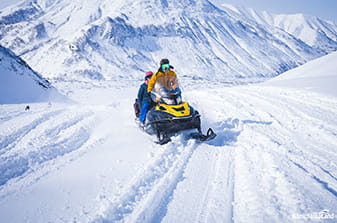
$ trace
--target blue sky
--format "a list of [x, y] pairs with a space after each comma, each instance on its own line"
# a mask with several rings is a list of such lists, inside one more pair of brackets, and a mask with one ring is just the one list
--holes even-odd
[[323, 19], [331, 20], [337, 23], [337, 0], [275, 0], [216, 0], [210, 0], [211, 2], [218, 3], [227, 3], [240, 6], [251, 8], [259, 10], [264, 10], [271, 13], [278, 14], [289, 14], [300, 13], [312, 15], [317, 16]]
[[1, 9], [5, 7], [14, 3], [18, 2], [18, 0], [1, 0], [0, 3], [0, 9]]
[[2, 9], [8, 6], [16, 3], [20, 1], [21, 0], [1, 0], [0, 3], [0, 9]]
[[[317, 16], [321, 18], [331, 20], [337, 23], [337, 0], [275, 0], [216, 0], [210, 0], [211, 2], [218, 3], [228, 3], [236, 5], [241, 6], [262, 10], [277, 14], [285, 14], [302, 13]], [[15, 3], [19, 2], [21, 0], [0, 0], [0, 9]]]

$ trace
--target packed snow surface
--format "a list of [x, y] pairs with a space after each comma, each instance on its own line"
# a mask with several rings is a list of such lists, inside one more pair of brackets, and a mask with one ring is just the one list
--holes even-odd
[[[136, 82], [129, 83], [119, 82], [94, 87], [71, 83], [59, 83], [62, 89], [73, 89], [67, 94], [79, 104], [57, 104], [33, 103], [30, 111], [25, 111], [22, 104], [0, 104], [0, 210], [1, 222], [209, 222], [337, 222], [337, 90], [321, 81], [312, 88], [307, 88], [307, 80], [314, 78], [323, 79], [328, 75], [332, 83], [337, 83], [337, 65], [328, 61], [336, 61], [337, 54], [333, 53], [310, 63], [279, 78], [297, 84], [292, 86], [274, 80], [265, 84], [229, 87], [209, 84], [201, 85], [196, 90], [194, 83], [183, 82], [183, 98], [201, 112], [203, 130], [211, 126], [218, 135], [215, 139], [206, 143], [200, 143], [181, 134], [174, 136], [171, 142], [162, 146], [154, 143], [155, 138], [141, 131], [134, 120], [132, 105], [140, 83]], [[329, 93], [318, 90], [330, 88]], [[305, 76], [310, 70], [312, 75]], [[326, 70], [332, 71], [326, 76]]]

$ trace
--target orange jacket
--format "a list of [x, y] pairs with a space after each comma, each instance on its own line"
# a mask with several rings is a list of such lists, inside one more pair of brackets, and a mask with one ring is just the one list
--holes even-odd
[[166, 75], [177, 76], [175, 72], [171, 70], [169, 70], [169, 71], [165, 73], [160, 71], [157, 71], [151, 78], [148, 83], [148, 87], [147, 91], [150, 92], [152, 91], [155, 85], [156, 81], [158, 77]]

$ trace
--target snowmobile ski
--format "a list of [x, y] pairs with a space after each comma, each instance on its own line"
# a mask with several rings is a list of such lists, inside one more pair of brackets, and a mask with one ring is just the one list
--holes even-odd
[[212, 129], [210, 128], [209, 128], [206, 134], [207, 135], [202, 134], [202, 132], [200, 130], [196, 133], [191, 133], [190, 135], [192, 138], [203, 142], [204, 141], [208, 141], [213, 139], [217, 136], [216, 135]]
[[164, 132], [159, 132], [158, 130], [157, 137], [158, 141], [156, 143], [160, 145], [163, 145], [171, 141], [171, 138]]

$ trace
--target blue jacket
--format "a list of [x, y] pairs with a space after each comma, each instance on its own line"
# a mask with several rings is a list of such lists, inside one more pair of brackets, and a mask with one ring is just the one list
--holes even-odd
[[140, 87], [138, 93], [138, 101], [140, 105], [144, 104], [145, 103], [150, 103], [152, 102], [151, 98], [150, 93], [147, 92], [148, 86], [147, 84], [143, 83]]

